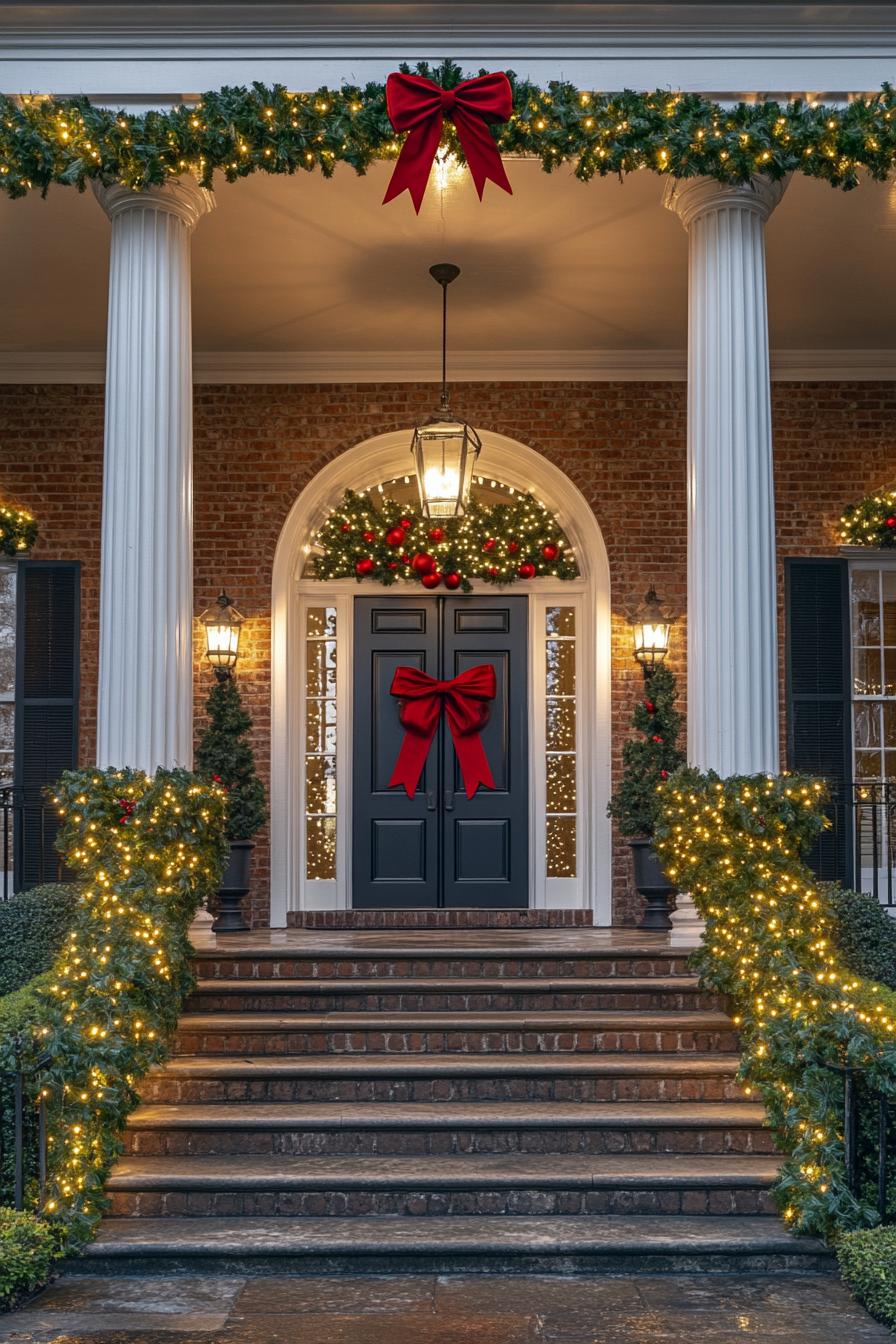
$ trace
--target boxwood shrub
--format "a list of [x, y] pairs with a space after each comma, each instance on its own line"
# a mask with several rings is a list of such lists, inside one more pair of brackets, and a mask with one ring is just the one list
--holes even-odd
[[0, 903], [0, 996], [19, 989], [36, 975], [49, 969], [66, 938], [71, 927], [79, 896], [79, 889], [75, 884], [44, 884], [12, 897], [9, 901]]
[[53, 1264], [62, 1252], [62, 1241], [59, 1228], [33, 1214], [0, 1207], [0, 1309], [7, 1309], [15, 1305], [18, 1298], [46, 1283], [50, 1276]]
[[836, 919], [833, 936], [837, 947], [849, 968], [857, 974], [896, 990], [896, 922], [873, 895], [833, 887], [828, 889], [828, 894]]
[[879, 1227], [858, 1230], [844, 1234], [836, 1244], [836, 1253], [842, 1276], [853, 1295], [872, 1315], [892, 1328], [896, 1328], [896, 1226]]

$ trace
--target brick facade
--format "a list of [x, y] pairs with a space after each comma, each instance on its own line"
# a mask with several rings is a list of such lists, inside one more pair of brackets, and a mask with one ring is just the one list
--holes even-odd
[[[239, 683], [254, 721], [254, 743], [262, 773], [268, 773], [270, 727], [270, 587], [274, 552], [281, 527], [298, 494], [323, 464], [362, 439], [407, 426], [432, 410], [431, 386], [350, 385], [200, 386], [195, 393], [195, 602], [197, 612], [225, 585], [249, 617], [243, 638]], [[594, 509], [608, 550], [613, 598], [613, 773], [641, 676], [632, 659], [625, 610], [654, 581], [668, 603], [684, 613], [686, 598], [685, 458], [687, 389], [680, 383], [547, 383], [458, 385], [454, 399], [475, 424], [529, 444], [566, 472]], [[82, 561], [82, 651], [81, 758], [91, 761], [95, 738], [103, 409], [103, 388], [96, 386], [0, 386], [3, 453], [0, 462], [0, 497], [26, 506], [39, 518], [42, 534], [35, 556]], [[892, 480], [896, 455], [896, 383], [777, 384], [772, 387], [779, 556], [835, 553], [837, 520], [844, 504]], [[630, 922], [637, 907], [629, 889], [627, 847], [617, 844], [614, 860], [614, 911], [617, 922]], [[260, 836], [258, 844], [253, 918], [265, 923], [268, 909], [268, 837]], [[674, 631], [671, 664], [681, 678], [684, 704], [685, 635], [683, 623]], [[212, 679], [197, 656], [197, 727]], [[737, 501], [733, 501], [730, 526], [737, 527]]]

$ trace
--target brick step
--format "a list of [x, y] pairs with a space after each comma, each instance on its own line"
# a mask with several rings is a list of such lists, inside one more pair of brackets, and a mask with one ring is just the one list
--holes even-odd
[[831, 1270], [832, 1254], [816, 1239], [794, 1237], [777, 1219], [706, 1217], [629, 1217], [609, 1215], [601, 1218], [452, 1217], [448, 1218], [208, 1218], [106, 1219], [75, 1265], [79, 1274], [217, 1273], [222, 1274], [301, 1273], [485, 1272], [530, 1273], [782, 1272], [797, 1269]]
[[498, 1054], [338, 1055], [260, 1056], [256, 1058], [177, 1056], [141, 1080], [140, 1091], [143, 1102], [307, 1102], [564, 1101], [714, 1101], [743, 1099], [735, 1077], [740, 1058], [735, 1055], [653, 1055], [636, 1053], [599, 1055], [570, 1052], [559, 1055], [511, 1053]]
[[593, 911], [581, 909], [520, 909], [512, 910], [461, 908], [455, 909], [413, 910], [408, 909], [320, 911], [288, 912], [287, 927], [324, 930], [352, 930], [470, 929], [521, 930], [567, 928], [589, 928], [593, 926]]
[[769, 1189], [778, 1167], [774, 1158], [747, 1156], [712, 1157], [671, 1155], [510, 1157], [344, 1158], [278, 1157], [123, 1158], [107, 1183], [112, 1217], [204, 1216], [208, 1217], [329, 1216], [595, 1215], [600, 1214], [676, 1215], [680, 1214], [751, 1215], [775, 1213]]
[[299, 1011], [303, 1012], [358, 1011], [395, 1012], [470, 1011], [644, 1010], [649, 1011], [723, 1010], [723, 997], [700, 991], [697, 977], [674, 976], [649, 978], [541, 980], [521, 977], [497, 979], [480, 978], [408, 977], [385, 984], [382, 979], [359, 979], [351, 982], [337, 981], [280, 979], [261, 983], [256, 980], [199, 980], [185, 1007], [188, 1012]]
[[126, 1152], [143, 1156], [303, 1155], [332, 1156], [413, 1156], [476, 1153], [773, 1153], [773, 1134], [765, 1127], [763, 1107], [749, 1102], [697, 1103], [490, 1103], [439, 1103], [329, 1105], [305, 1103], [186, 1105], [142, 1105], [130, 1115], [124, 1137]]
[[365, 1052], [395, 1054], [431, 1052], [524, 1052], [616, 1051], [704, 1053], [714, 1051], [731, 1052], [737, 1049], [737, 1032], [727, 1015], [718, 1012], [567, 1012], [496, 1013], [437, 1013], [225, 1014], [186, 1013], [179, 1020], [176, 1037], [176, 1054], [205, 1055], [327, 1053], [348, 1054]]
[[444, 942], [411, 934], [400, 941], [380, 934], [356, 935], [343, 945], [320, 941], [321, 935], [307, 934], [308, 948], [290, 944], [240, 948], [237, 935], [212, 949], [200, 946], [192, 959], [197, 979], [223, 980], [314, 979], [319, 980], [459, 978], [507, 979], [520, 977], [538, 980], [684, 976], [690, 978], [689, 959], [692, 948], [608, 949], [599, 947], [558, 951], [558, 943], [518, 946], [527, 935], [519, 933], [514, 942], [481, 947], [472, 942], [467, 949], [457, 943], [458, 935], [444, 935]]

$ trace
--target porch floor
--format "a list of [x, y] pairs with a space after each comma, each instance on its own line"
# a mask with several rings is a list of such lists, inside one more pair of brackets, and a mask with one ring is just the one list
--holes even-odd
[[361, 954], [397, 951], [437, 956], [447, 950], [487, 951], [492, 954], [506, 950], [510, 954], [535, 951], [570, 956], [600, 951], [626, 953], [642, 951], [649, 956], [673, 950], [684, 956], [698, 947], [698, 940], [693, 931], [645, 932], [627, 927], [603, 927], [544, 929], [455, 929], [331, 930], [313, 930], [298, 928], [257, 929], [247, 933], [213, 934], [209, 927], [194, 923], [190, 931], [191, 943], [200, 952], [249, 952], [264, 955], [266, 951]]

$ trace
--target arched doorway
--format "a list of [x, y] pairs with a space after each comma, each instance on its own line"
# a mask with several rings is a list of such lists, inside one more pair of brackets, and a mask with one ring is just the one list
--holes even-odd
[[[387, 589], [343, 579], [324, 585], [303, 576], [311, 539], [347, 488], [359, 489], [408, 471], [411, 429], [369, 438], [327, 464], [301, 493], [286, 519], [275, 554], [272, 589], [271, 924], [283, 927], [291, 910], [351, 908], [352, 725], [350, 704], [353, 602], [356, 597], [408, 596], [407, 584]], [[560, 586], [542, 578], [526, 584], [529, 678], [528, 905], [534, 908], [589, 908], [597, 924], [611, 923], [611, 848], [606, 806], [610, 791], [610, 582], [606, 549], [592, 509], [565, 474], [534, 450], [503, 435], [480, 430], [483, 448], [477, 471], [512, 488], [534, 493], [555, 515], [574, 550], [581, 576]], [[330, 816], [310, 818], [306, 807], [307, 769], [305, 745], [308, 730], [305, 677], [308, 639], [333, 638], [339, 653], [327, 711], [334, 721], [333, 752], [326, 789], [338, 800]], [[563, 819], [551, 817], [550, 688], [545, 681], [546, 651], [554, 637], [574, 640], [574, 816]], [[549, 852], [556, 849], [561, 836], [565, 858], [552, 874]], [[321, 827], [326, 827], [327, 863], [316, 857]]]

